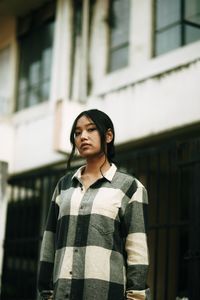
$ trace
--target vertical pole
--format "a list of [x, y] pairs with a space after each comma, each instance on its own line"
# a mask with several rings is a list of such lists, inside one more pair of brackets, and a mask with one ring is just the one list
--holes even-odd
[[7, 183], [8, 165], [6, 162], [0, 161], [0, 294], [1, 296], [1, 292], [2, 272], [3, 262], [4, 246], [4, 242], [5, 230], [6, 222], [7, 202], [7, 192], [6, 194], [7, 188], [6, 190]]

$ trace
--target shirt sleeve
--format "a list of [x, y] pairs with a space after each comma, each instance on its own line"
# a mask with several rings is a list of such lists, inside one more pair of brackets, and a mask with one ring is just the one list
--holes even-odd
[[54, 191], [50, 205], [49, 209], [45, 228], [42, 241], [40, 254], [40, 258], [38, 278], [38, 289], [40, 293], [41, 297], [41, 299], [47, 299], [48, 295], [52, 295], [53, 285], [52, 279], [54, 263], [55, 249], [55, 236], [58, 216], [59, 210], [58, 202], [59, 194], [59, 183], [58, 183]]
[[125, 250], [127, 259], [126, 280], [126, 299], [139, 300], [145, 300], [150, 299], [150, 292], [146, 285], [149, 260], [147, 240], [146, 227], [146, 215], [148, 200], [147, 192], [143, 185], [139, 184], [136, 189], [132, 196], [127, 204], [124, 214], [124, 223], [126, 235], [125, 236]]

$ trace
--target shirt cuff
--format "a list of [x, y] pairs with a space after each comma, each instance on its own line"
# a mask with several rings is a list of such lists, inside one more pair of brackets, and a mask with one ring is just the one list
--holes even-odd
[[129, 300], [150, 300], [150, 289], [148, 288], [144, 290], [130, 290], [126, 291], [126, 299]]
[[53, 296], [53, 290], [44, 290], [40, 292], [40, 300], [47, 300], [52, 298], [49, 298]]

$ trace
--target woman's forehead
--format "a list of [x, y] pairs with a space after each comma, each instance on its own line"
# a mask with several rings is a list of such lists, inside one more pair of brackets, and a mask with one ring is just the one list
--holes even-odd
[[92, 119], [87, 116], [84, 115], [82, 116], [77, 120], [75, 128], [76, 126], [76, 128], [78, 127], [82, 127], [91, 125], [95, 124], [92, 120]]

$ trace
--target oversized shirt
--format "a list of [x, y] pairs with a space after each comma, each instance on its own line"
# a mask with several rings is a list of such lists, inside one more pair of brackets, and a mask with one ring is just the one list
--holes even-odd
[[75, 174], [67, 174], [59, 180], [52, 198], [42, 243], [38, 287], [40, 292], [53, 289], [54, 300], [114, 300], [131, 299], [138, 300], [149, 299], [148, 295], [149, 291], [146, 287], [146, 281], [148, 266], [148, 252], [146, 232], [146, 221], [147, 193], [145, 187], [134, 177], [119, 171], [113, 163], [106, 173], [86, 190], [81, 181], [81, 173], [82, 167], [77, 170]]

